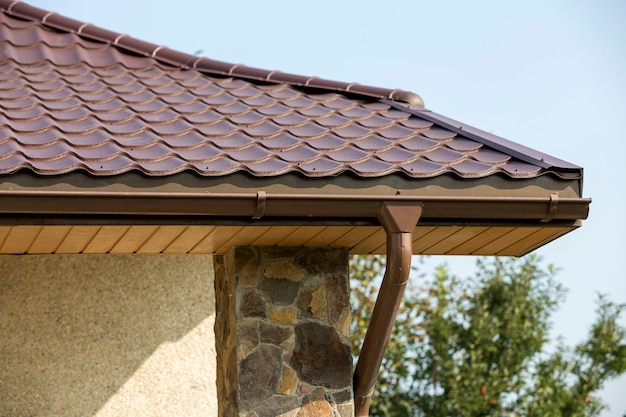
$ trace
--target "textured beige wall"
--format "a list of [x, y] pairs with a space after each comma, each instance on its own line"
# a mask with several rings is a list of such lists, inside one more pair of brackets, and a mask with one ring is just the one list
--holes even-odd
[[104, 416], [211, 416], [217, 414], [214, 326], [215, 310], [212, 258], [208, 255], [62, 255], [0, 256], [0, 417]]

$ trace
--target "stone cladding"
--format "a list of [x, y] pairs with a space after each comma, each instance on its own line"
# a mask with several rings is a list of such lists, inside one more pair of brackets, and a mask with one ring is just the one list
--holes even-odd
[[349, 329], [350, 323], [348, 264], [348, 255], [345, 249], [317, 248], [237, 247], [225, 255], [214, 257], [216, 280], [217, 313], [216, 318], [216, 340], [218, 355], [218, 390], [220, 417], [298, 417], [317, 416], [350, 417], [354, 416], [352, 385], [352, 361]]

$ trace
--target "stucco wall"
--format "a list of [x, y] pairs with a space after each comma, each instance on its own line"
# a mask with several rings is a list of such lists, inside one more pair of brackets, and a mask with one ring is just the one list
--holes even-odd
[[97, 416], [208, 416], [217, 414], [214, 326], [215, 309], [212, 260], [209, 255], [42, 255], [38, 256], [0, 256], [0, 417]]

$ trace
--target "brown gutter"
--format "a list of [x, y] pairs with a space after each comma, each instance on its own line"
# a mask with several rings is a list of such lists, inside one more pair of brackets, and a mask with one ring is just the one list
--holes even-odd
[[559, 198], [555, 195], [544, 197], [441, 197], [390, 195], [350, 195], [276, 194], [263, 192], [239, 194], [221, 193], [114, 192], [74, 191], [29, 191], [1, 190], [0, 195], [0, 213], [17, 215], [28, 214], [41, 216], [61, 214], [72, 215], [203, 216], [245, 217], [257, 219], [271, 217], [335, 218], [339, 217], [360, 218], [378, 218], [383, 203], [422, 204], [423, 208], [422, 218], [441, 220], [489, 220], [534, 221], [545, 222], [555, 220], [573, 221], [587, 218], [591, 200], [584, 198]]
[[383, 203], [379, 219], [387, 234], [387, 263], [379, 294], [377, 298], [355, 371], [353, 382], [354, 389], [355, 417], [365, 417], [369, 415], [369, 406], [384, 355], [408, 279], [411, 264], [413, 231], [422, 213], [422, 207], [401, 202]]

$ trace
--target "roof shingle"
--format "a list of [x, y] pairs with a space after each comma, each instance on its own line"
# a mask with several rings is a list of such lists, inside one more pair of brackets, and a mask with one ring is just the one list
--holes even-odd
[[[397, 172], [416, 179], [451, 173], [465, 179], [501, 174], [514, 178], [529, 178], [551, 172], [561, 175], [571, 175], [535, 156], [507, 148], [507, 144], [488, 134], [464, 135], [463, 126], [457, 129], [439, 121], [438, 115], [423, 111], [420, 101], [409, 93], [249, 68], [191, 56], [120, 35], [18, 3], [1, 0], [0, 21], [0, 108], [0, 174], [9, 174], [24, 169], [43, 175], [56, 175], [82, 169], [96, 176], [113, 175], [135, 170], [150, 176], [162, 176], [190, 170], [202, 176], [221, 176], [243, 171], [259, 178], [297, 172], [308, 177], [335, 176], [349, 171], [363, 177], [380, 177]], [[567, 165], [565, 170], [580, 175], [576, 167]], [[394, 102], [397, 97], [410, 103]]]

